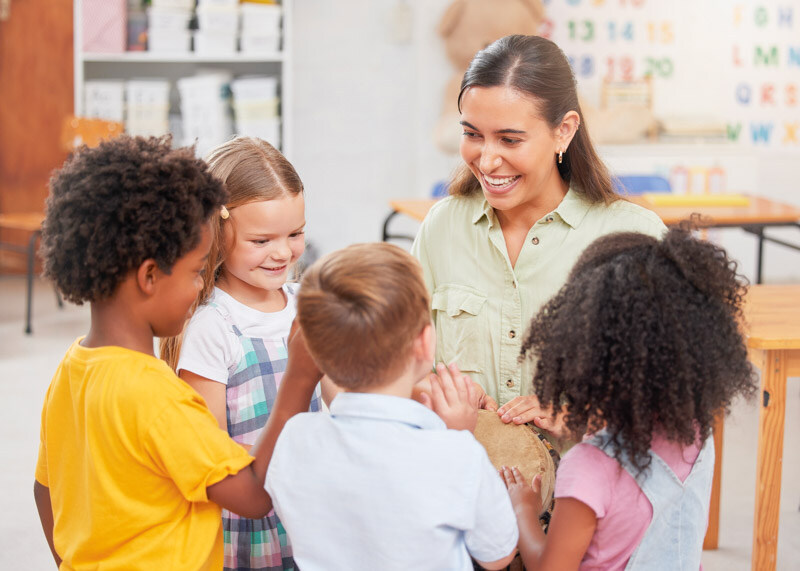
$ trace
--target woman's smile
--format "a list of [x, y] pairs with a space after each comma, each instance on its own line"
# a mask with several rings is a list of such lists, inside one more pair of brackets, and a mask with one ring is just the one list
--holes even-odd
[[481, 172], [484, 190], [493, 194], [503, 194], [513, 189], [521, 178], [521, 175], [515, 175], [499, 177], [497, 176], [491, 176]]

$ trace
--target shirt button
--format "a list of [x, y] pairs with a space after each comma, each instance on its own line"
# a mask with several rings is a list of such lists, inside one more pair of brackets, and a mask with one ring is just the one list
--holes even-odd
[[552, 222], [554, 219], [555, 218], [551, 215], [548, 215], [545, 219], [546, 222]]
[[514, 330], [510, 330], [508, 334], [509, 338], [514, 339], [516, 336], [516, 334]]
[[533, 237], [531, 241], [533, 245], [538, 245], [539, 241], [539, 238], [537, 237]]
[[506, 386], [510, 388], [514, 386], [514, 384], [513, 380], [509, 379], [506, 383]]

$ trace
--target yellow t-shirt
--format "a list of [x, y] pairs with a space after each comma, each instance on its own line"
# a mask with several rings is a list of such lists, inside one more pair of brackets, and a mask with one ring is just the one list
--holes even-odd
[[39, 483], [49, 488], [54, 517], [54, 545], [63, 562], [61, 569], [222, 569], [223, 552], [220, 507], [207, 499], [206, 488], [249, 465], [253, 459], [220, 428], [201, 397], [175, 375], [164, 362], [152, 356], [119, 347], [85, 348], [77, 340], [70, 348], [56, 371], [47, 393], [43, 409], [39, 453], [35, 476]]

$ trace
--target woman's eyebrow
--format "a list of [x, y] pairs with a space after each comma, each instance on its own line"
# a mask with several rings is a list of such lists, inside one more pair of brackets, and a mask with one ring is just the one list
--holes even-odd
[[[508, 129], [502, 129], [493, 132], [496, 134], [526, 134], [526, 132], [522, 130], [514, 129], [506, 128]], [[460, 125], [467, 127], [476, 131], [480, 131], [467, 121], [460, 121]]]

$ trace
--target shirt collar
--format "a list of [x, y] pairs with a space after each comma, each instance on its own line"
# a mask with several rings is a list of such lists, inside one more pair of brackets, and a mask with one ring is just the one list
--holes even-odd
[[480, 200], [475, 200], [472, 216], [472, 223], [476, 224], [485, 216], [489, 222], [490, 226], [493, 225], [495, 218], [494, 209], [489, 204], [483, 195], [482, 191], [478, 191], [480, 194]]
[[562, 220], [574, 229], [578, 227], [581, 223], [590, 209], [591, 205], [582, 195], [570, 187], [567, 193], [558, 206], [554, 211]]
[[330, 406], [331, 416], [344, 416], [401, 422], [417, 428], [426, 429], [446, 429], [446, 425], [439, 416], [423, 405], [409, 398], [369, 393], [358, 393], [342, 392], [336, 396]]
[[[574, 229], [577, 228], [585, 217], [591, 205], [582, 195], [575, 191], [570, 187], [567, 193], [553, 213], [558, 215], [563, 221]], [[475, 200], [471, 221], [476, 225], [484, 216], [488, 220], [490, 227], [494, 225], [496, 216], [493, 209], [485, 198], [481, 195], [481, 200]]]

